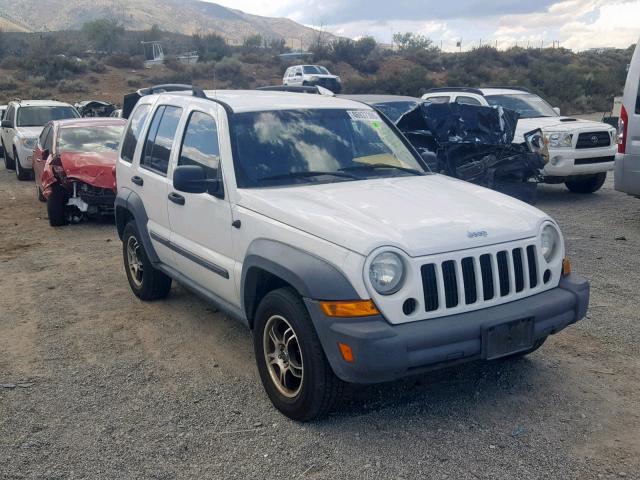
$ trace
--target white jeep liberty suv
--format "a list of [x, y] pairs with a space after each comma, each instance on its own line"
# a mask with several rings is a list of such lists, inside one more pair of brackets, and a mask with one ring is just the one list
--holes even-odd
[[127, 278], [134, 293], [144, 301], [167, 297], [173, 278], [251, 328], [258, 369], [266, 392], [275, 406], [289, 417], [304, 422], [326, 413], [339, 398], [345, 382], [368, 383], [385, 381], [460, 362], [518, 356], [534, 351], [548, 337], [584, 317], [588, 306], [589, 283], [570, 271], [559, 227], [548, 215], [520, 201], [469, 183], [430, 173], [418, 154], [388, 120], [369, 106], [349, 100], [306, 94], [248, 91], [194, 91], [142, 96], [131, 114], [117, 164], [116, 220]]

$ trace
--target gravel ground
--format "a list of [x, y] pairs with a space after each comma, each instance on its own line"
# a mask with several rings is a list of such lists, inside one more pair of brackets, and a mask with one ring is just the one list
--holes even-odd
[[637, 307], [640, 281], [640, 202], [613, 191], [611, 178], [601, 192], [588, 196], [573, 195], [561, 186], [542, 187], [538, 206], [553, 215], [563, 227], [574, 268], [592, 280], [592, 300], [588, 318], [549, 340], [542, 349], [524, 359], [486, 364], [474, 363], [382, 385], [350, 388], [343, 406], [323, 421], [302, 425], [286, 419], [271, 406], [258, 380], [249, 331], [177, 285], [165, 302], [141, 303], [131, 294], [121, 263], [121, 246], [112, 223], [87, 223], [53, 230], [48, 224], [45, 206], [37, 201], [32, 182], [17, 183], [14, 174], [0, 169], [0, 353], [0, 453], [0, 479], [44, 478], [48, 479], [299, 478], [559, 479], [640, 478], [640, 314]]

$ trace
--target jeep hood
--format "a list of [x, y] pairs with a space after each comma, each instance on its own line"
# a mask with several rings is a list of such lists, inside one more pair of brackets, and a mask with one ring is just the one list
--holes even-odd
[[16, 130], [18, 134], [23, 138], [36, 138], [40, 136], [44, 127], [38, 126], [34, 127], [17, 127]]
[[548, 217], [542, 212], [524, 203], [494, 191], [465, 182], [440, 175], [429, 175], [342, 182], [327, 184], [261, 189], [239, 189], [238, 205], [363, 255], [367, 255], [376, 248], [382, 246], [396, 246], [413, 257], [471, 248], [536, 236], [541, 222]]
[[61, 154], [60, 158], [66, 175], [95, 187], [116, 190], [114, 168], [116, 164], [117, 151], [105, 153], [86, 153], [66, 152]]
[[517, 123], [516, 132], [514, 143], [520, 143], [524, 142], [524, 133], [540, 128], [545, 132], [562, 132], [607, 131], [612, 130], [611, 126], [605, 123], [579, 119], [572, 117], [543, 117], [541, 118], [520, 118]]

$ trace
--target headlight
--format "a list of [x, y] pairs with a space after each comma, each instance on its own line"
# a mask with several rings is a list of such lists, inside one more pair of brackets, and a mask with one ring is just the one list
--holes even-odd
[[340, 76], [336, 76], [336, 81], [339, 83], [341, 83], [341, 78]]
[[369, 276], [371, 283], [376, 291], [383, 295], [390, 295], [398, 291], [402, 286], [404, 279], [404, 274], [405, 270], [403, 261], [398, 254], [391, 252], [383, 252], [376, 256], [371, 263], [369, 269]]
[[554, 133], [550, 132], [544, 135], [547, 141], [549, 146], [553, 148], [572, 148], [572, 139], [573, 135], [570, 133]]
[[549, 224], [542, 228], [541, 237], [541, 252], [548, 263], [555, 257], [556, 253], [560, 247], [560, 236], [558, 230], [553, 226]]
[[34, 149], [36, 146], [37, 142], [37, 138], [22, 138], [21, 140], [21, 144], [26, 148], [30, 149]]

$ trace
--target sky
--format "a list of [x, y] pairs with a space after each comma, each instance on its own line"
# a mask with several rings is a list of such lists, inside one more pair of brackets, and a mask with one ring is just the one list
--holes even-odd
[[320, 0], [209, 0], [256, 15], [286, 17], [306, 25], [320, 27], [337, 35], [353, 38], [371, 35], [381, 42], [390, 43], [393, 33], [410, 31], [428, 36], [445, 50], [456, 50], [456, 43], [461, 40], [463, 51], [484, 43], [505, 48], [512, 46], [549, 46], [554, 42], [559, 42], [560, 46], [576, 50], [605, 47], [625, 48], [638, 41], [640, 34], [640, 0], [490, 0], [455, 0], [451, 1], [433, 0]]

